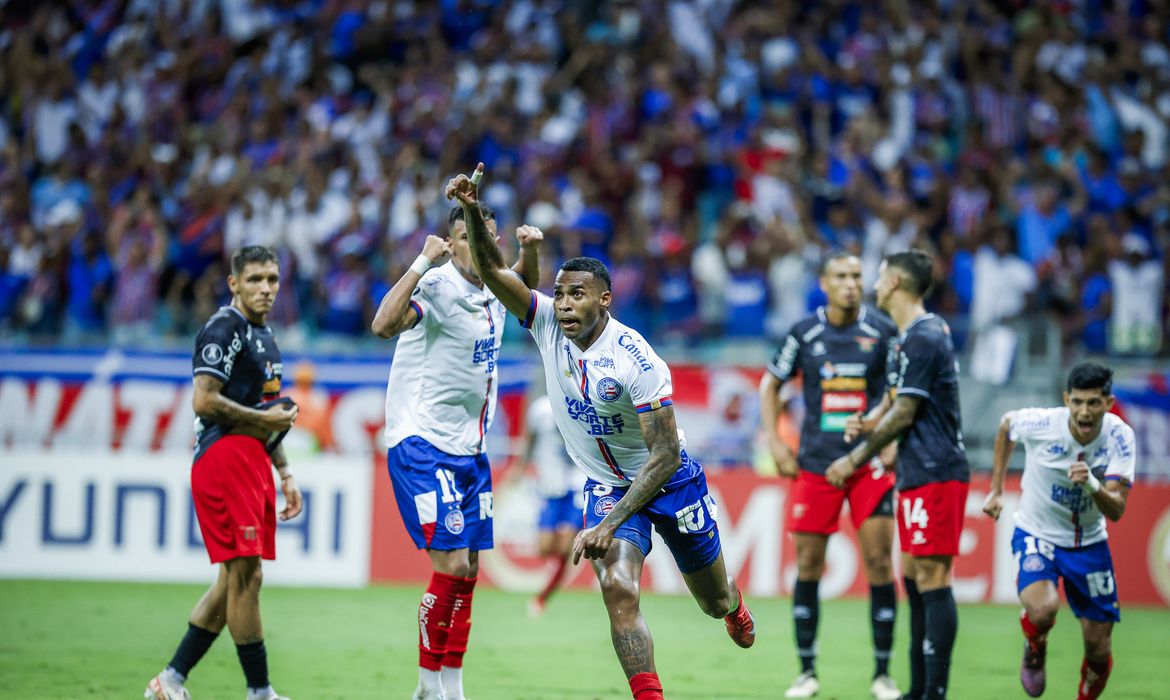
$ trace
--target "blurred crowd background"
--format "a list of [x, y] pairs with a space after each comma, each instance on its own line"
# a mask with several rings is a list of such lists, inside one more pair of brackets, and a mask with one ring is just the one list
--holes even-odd
[[280, 251], [285, 285], [271, 318], [285, 344], [363, 337], [378, 300], [447, 219], [441, 188], [448, 177], [483, 160], [488, 173], [480, 196], [497, 212], [504, 246], [514, 250], [514, 228], [524, 222], [546, 229], [548, 263], [579, 254], [600, 257], [612, 266], [616, 316], [663, 342], [732, 338], [774, 340], [821, 299], [815, 274], [826, 250], [846, 247], [861, 256], [870, 285], [882, 255], [919, 245], [937, 253], [937, 291], [929, 304], [952, 320], [959, 342], [973, 344], [1022, 319], [1055, 327], [1065, 353], [1166, 354], [1170, 273], [1170, 3], [1138, 0], [800, 2], [499, 0], [74, 0], [55, 2], [0, 1], [0, 335], [20, 341], [146, 343], [188, 338], [226, 297], [226, 257], [241, 244], [270, 244]]

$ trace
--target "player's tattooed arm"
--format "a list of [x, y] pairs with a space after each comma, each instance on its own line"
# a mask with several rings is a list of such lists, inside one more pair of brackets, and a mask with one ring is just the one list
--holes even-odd
[[472, 177], [461, 174], [449, 181], [445, 193], [448, 199], [456, 198], [463, 208], [468, 234], [469, 247], [474, 267], [486, 285], [504, 305], [509, 312], [522, 319], [526, 316], [532, 302], [531, 288], [520, 275], [505, 265], [501, 251], [495, 237], [488, 229], [477, 200], [477, 186], [485, 171], [481, 162]]
[[645, 443], [650, 452], [649, 459], [625, 495], [602, 521], [614, 530], [637, 512], [657, 495], [681, 465], [681, 455], [676, 420], [672, 406], [661, 407], [638, 415]]
[[225, 381], [206, 373], [195, 374], [192, 406], [196, 416], [211, 422], [241, 427], [253, 427], [268, 431], [284, 430], [292, 426], [297, 414], [297, 408], [280, 405], [273, 406], [263, 411], [245, 406], [225, 396], [221, 392]]
[[891, 443], [907, 428], [911, 425], [921, 399], [914, 396], [900, 395], [894, 401], [889, 411], [885, 413], [880, 421], [868, 438], [860, 443], [850, 452], [834, 461], [826, 470], [825, 477], [830, 484], [838, 488], [843, 488], [847, 479], [861, 466], [865, 464], [881, 451], [885, 446]]
[[1014, 412], [1009, 411], [1001, 417], [995, 440], [993, 458], [993, 467], [990, 491], [985, 500], [982, 511], [990, 517], [997, 520], [1002, 511], [1002, 497], [1004, 481], [1010, 460], [1016, 443], [1011, 440], [1011, 424]]
[[[433, 235], [428, 235], [421, 253], [415, 264], [411, 266], [383, 297], [371, 323], [371, 329], [374, 334], [383, 338], [391, 338], [415, 326], [420, 319], [420, 315], [410, 303], [411, 298], [423, 274], [425, 274], [428, 261], [432, 265], [444, 258], [450, 253], [450, 244], [446, 239]], [[421, 257], [427, 259], [420, 262]]]

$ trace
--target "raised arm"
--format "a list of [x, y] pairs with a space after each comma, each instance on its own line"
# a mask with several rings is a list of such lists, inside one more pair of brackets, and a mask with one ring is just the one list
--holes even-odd
[[639, 414], [640, 426], [650, 455], [647, 462], [627, 492], [597, 526], [578, 533], [573, 545], [572, 559], [575, 565], [583, 555], [586, 559], [600, 559], [605, 557], [619, 526], [639, 511], [658, 494], [678, 469], [681, 463], [681, 452], [673, 407], [666, 406]]
[[826, 481], [839, 488], [844, 486], [845, 481], [857, 468], [870, 460], [908, 428], [912, 423], [921, 398], [916, 396], [903, 394], [895, 398], [889, 411], [884, 413], [879, 422], [867, 439], [855, 446], [849, 453], [835, 461], [826, 472]]
[[516, 235], [519, 245], [519, 257], [516, 263], [512, 266], [511, 270], [520, 276], [528, 288], [533, 289], [537, 288], [540, 282], [539, 247], [544, 235], [540, 229], [534, 226], [524, 225], [517, 228]]
[[997, 520], [1002, 511], [1002, 500], [1003, 486], [1010, 459], [1016, 443], [1011, 439], [1011, 424], [1014, 413], [1009, 411], [1002, 416], [999, 425], [994, 446], [993, 463], [990, 491], [985, 500], [982, 511], [990, 517]]
[[527, 314], [532, 302], [531, 289], [520, 275], [505, 265], [501, 251], [494, 237], [488, 230], [477, 200], [477, 185], [484, 171], [483, 163], [479, 163], [475, 172], [475, 180], [461, 174], [449, 181], [444, 194], [449, 199], [456, 198], [463, 207], [471, 255], [476, 271], [487, 286], [513, 315], [523, 319]]
[[414, 326], [420, 319], [419, 312], [410, 305], [410, 299], [423, 274], [433, 265], [450, 252], [450, 245], [445, 239], [434, 235], [428, 235], [421, 253], [411, 266], [385, 295], [381, 301], [371, 324], [371, 329], [375, 335], [384, 338], [392, 338]]

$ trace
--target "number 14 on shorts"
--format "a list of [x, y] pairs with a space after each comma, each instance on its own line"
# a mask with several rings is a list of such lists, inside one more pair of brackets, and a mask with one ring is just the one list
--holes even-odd
[[918, 497], [913, 499], [906, 498], [901, 500], [901, 504], [903, 513], [903, 518], [906, 528], [911, 529], [915, 528], [924, 529], [928, 526], [929, 516], [924, 506], [923, 498]]

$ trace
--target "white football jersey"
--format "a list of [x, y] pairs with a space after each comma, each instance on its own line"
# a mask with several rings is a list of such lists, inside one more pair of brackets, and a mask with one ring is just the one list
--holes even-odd
[[567, 451], [573, 462], [593, 480], [616, 487], [628, 487], [648, 460], [649, 455], [637, 414], [672, 405], [672, 383], [669, 369], [640, 334], [611, 317], [601, 334], [588, 350], [583, 351], [565, 337], [554, 316], [553, 299], [534, 290], [530, 309], [523, 323], [531, 332], [542, 356], [546, 379], [546, 387], [555, 420], [564, 439]]
[[386, 399], [386, 444], [389, 449], [409, 436], [417, 436], [450, 455], [473, 455], [484, 451], [484, 436], [494, 417], [497, 395], [497, 362], [505, 318], [504, 307], [487, 288], [479, 289], [463, 277], [451, 261], [430, 270], [423, 276], [413, 293], [410, 304], [419, 319], [415, 326], [401, 334], [398, 340], [389, 376]]
[[1107, 539], [1106, 520], [1089, 494], [1068, 478], [1069, 467], [1074, 461], [1082, 460], [1088, 463], [1094, 475], [1102, 481], [1117, 479], [1130, 486], [1135, 476], [1135, 438], [1133, 429], [1115, 414], [1105, 414], [1099, 436], [1086, 446], [1074, 440], [1069, 427], [1069, 408], [1023, 408], [1010, 414], [1011, 440], [1024, 444], [1026, 451], [1026, 462], [1021, 484], [1023, 493], [1015, 518], [1016, 524], [1028, 533], [1062, 547], [1080, 547]]
[[532, 401], [528, 408], [526, 415], [527, 430], [535, 435], [532, 460], [535, 469], [538, 492], [545, 498], [556, 498], [583, 489], [584, 477], [581, 471], [577, 469], [569, 457], [554, 416], [551, 402], [547, 395], [541, 395]]

